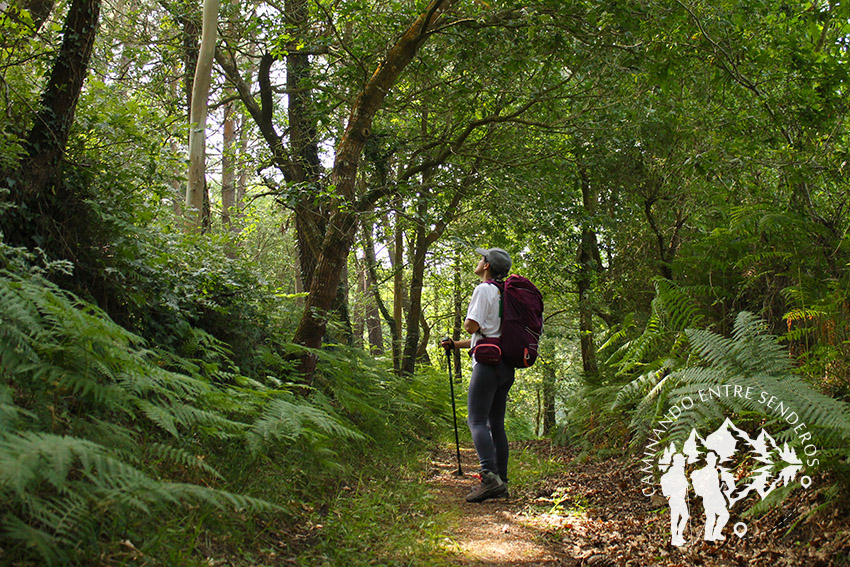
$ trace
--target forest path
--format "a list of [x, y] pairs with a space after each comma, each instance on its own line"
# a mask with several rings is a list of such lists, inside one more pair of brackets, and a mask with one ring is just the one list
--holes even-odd
[[[476, 481], [477, 459], [473, 448], [461, 448], [461, 462], [464, 476], [456, 476], [457, 463], [454, 445], [432, 451], [425, 484], [433, 499], [433, 512], [447, 520], [438, 546], [448, 565], [511, 567], [551, 566], [580, 567], [646, 566], [683, 567], [694, 565], [705, 567], [850, 566], [850, 516], [837, 510], [826, 517], [806, 514], [817, 508], [821, 497], [810, 492], [788, 499], [783, 506], [758, 518], [733, 516], [729, 525], [744, 521], [749, 527], [745, 538], [729, 533], [721, 544], [702, 541], [702, 507], [693, 503], [685, 547], [670, 546], [669, 510], [662, 498], [649, 499], [641, 493], [639, 464], [613, 458], [581, 462], [574, 460], [575, 453], [541, 442], [511, 445], [514, 458], [510, 499], [492, 499], [481, 503], [466, 503], [465, 496]], [[557, 467], [539, 466], [544, 461], [558, 463]], [[799, 520], [794, 529], [788, 532], [789, 525]]]
[[[429, 491], [434, 498], [435, 512], [451, 518], [451, 522], [439, 544], [451, 565], [468, 566], [477, 565], [501, 567], [561, 566], [582, 565], [593, 555], [592, 549], [582, 550], [566, 549], [560, 538], [551, 538], [566, 525], [561, 516], [553, 512], [551, 499], [546, 496], [550, 488], [543, 488], [533, 497], [513, 489], [509, 498], [491, 499], [481, 503], [467, 503], [464, 497], [478, 481], [475, 475], [478, 468], [477, 457], [473, 448], [461, 448], [462, 476], [457, 475], [458, 467], [456, 453], [454, 447], [435, 451], [431, 457], [429, 477], [426, 481]], [[603, 566], [607, 564], [595, 559], [592, 565]]]

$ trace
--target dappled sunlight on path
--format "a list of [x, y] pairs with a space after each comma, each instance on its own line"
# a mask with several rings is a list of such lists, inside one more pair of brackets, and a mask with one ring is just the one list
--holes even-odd
[[[845, 567], [850, 564], [850, 519], [836, 511], [827, 517], [807, 514], [816, 509], [822, 498], [814, 491], [801, 493], [786, 500], [782, 506], [756, 518], [745, 518], [752, 529], [745, 538], [728, 537], [722, 542], [703, 542], [698, 518], [689, 527], [687, 544], [676, 548], [670, 544], [669, 510], [663, 498], [651, 499], [641, 494], [640, 469], [628, 459], [574, 460], [575, 453], [540, 442], [512, 445], [513, 452], [521, 448], [569, 466], [548, 472], [535, 471], [522, 487], [511, 487], [511, 498], [489, 500], [479, 504], [465, 502], [465, 495], [478, 480], [473, 474], [478, 465], [473, 448], [462, 450], [463, 477], [456, 476], [457, 464], [453, 445], [432, 452], [425, 482], [433, 498], [433, 509], [440, 517], [441, 532], [437, 542], [440, 557], [452, 566], [530, 567], [535, 566], [596, 567], [682, 567], [697, 565], [704, 567], [803, 565], [810, 567]], [[798, 519], [793, 530], [776, 528], [784, 517]], [[515, 475], [533, 462], [519, 456]], [[695, 519], [702, 509], [693, 507]]]
[[456, 476], [457, 464], [454, 452], [441, 451], [433, 456], [431, 463], [430, 477], [427, 482], [434, 497], [437, 509], [448, 513], [455, 520], [439, 544], [451, 563], [458, 565], [521, 566], [570, 565], [556, 555], [542, 537], [542, 532], [535, 528], [527, 513], [526, 504], [522, 499], [516, 497], [492, 499], [481, 503], [469, 503], [465, 501], [466, 494], [478, 480], [473, 474], [477, 469], [477, 462], [474, 450], [466, 449], [462, 451], [462, 466], [465, 476]]

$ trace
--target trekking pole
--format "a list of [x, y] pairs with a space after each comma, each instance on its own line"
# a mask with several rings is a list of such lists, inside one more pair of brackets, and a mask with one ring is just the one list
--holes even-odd
[[[452, 347], [446, 347], [445, 349], [447, 357], [448, 369], [448, 376], [450, 387], [451, 401], [453, 414], [454, 432], [456, 444], [456, 450], [458, 469], [454, 474], [458, 476], [463, 476], [464, 474], [461, 467], [461, 460], [459, 446], [459, 439], [457, 422], [454, 390], [453, 386], [452, 365]], [[443, 341], [450, 340], [447, 336]], [[449, 344], [453, 345], [453, 341]]]

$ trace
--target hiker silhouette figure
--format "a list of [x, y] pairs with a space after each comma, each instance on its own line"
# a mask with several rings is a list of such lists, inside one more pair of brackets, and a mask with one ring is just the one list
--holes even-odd
[[717, 454], [711, 451], [706, 454], [706, 466], [693, 472], [690, 477], [695, 493], [702, 498], [706, 518], [705, 525], [705, 541], [720, 541], [726, 538], [721, 533], [730, 516], [727, 506], [727, 501], [721, 489], [721, 480], [720, 471], [717, 466]]
[[[660, 478], [661, 491], [668, 501], [671, 515], [671, 544], [677, 546], [685, 545], [684, 531], [689, 520], [689, 503], [690, 487], [701, 498], [706, 517], [704, 537], [706, 541], [721, 541], [725, 539], [723, 531], [730, 519], [730, 512], [738, 502], [755, 493], [763, 499], [777, 487], [791, 485], [804, 467], [802, 460], [786, 441], [780, 446], [770, 434], [763, 429], [754, 438], [727, 418], [722, 425], [703, 439], [694, 427], [680, 450], [674, 441], [666, 447], [657, 462]], [[734, 531], [735, 535], [743, 538], [747, 527], [739, 521]], [[799, 480], [802, 487], [807, 488], [812, 482], [808, 475]], [[702, 462], [706, 464], [693, 471]]]
[[684, 532], [689, 519], [689, 512], [687, 503], [688, 481], [685, 472], [685, 456], [680, 453], [675, 453], [672, 458], [672, 465], [668, 471], [660, 477], [660, 482], [663, 495], [668, 499], [671, 515], [671, 544], [677, 546], [685, 546]]

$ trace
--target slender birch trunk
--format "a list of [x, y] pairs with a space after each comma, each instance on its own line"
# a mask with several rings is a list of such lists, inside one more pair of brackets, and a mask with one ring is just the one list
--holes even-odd
[[191, 230], [200, 230], [210, 220], [205, 218], [206, 173], [205, 166], [205, 156], [206, 142], [205, 133], [208, 110], [208, 100], [211, 82], [211, 74], [215, 51], [217, 24], [220, 0], [204, 0], [200, 51], [194, 76], [189, 124], [189, 166], [186, 199], [186, 208], [187, 228]]

